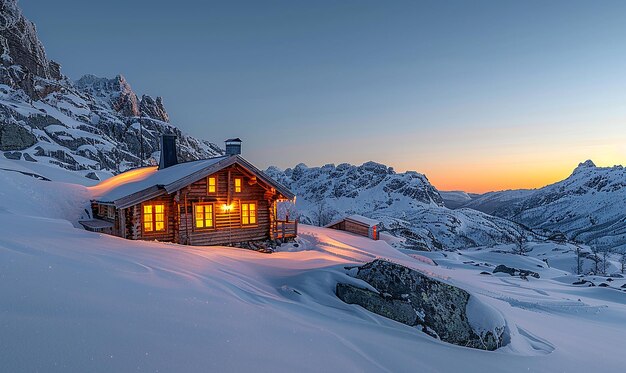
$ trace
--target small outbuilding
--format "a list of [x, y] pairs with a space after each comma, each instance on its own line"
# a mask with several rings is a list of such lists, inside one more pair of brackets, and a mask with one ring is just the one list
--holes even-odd
[[327, 228], [341, 230], [367, 237], [374, 240], [379, 240], [379, 228], [380, 222], [376, 220], [355, 214], [356, 215], [351, 215], [335, 221], [325, 226]]

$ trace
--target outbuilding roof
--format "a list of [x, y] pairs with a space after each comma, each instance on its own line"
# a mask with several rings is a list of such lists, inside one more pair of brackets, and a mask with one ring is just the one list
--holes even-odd
[[356, 214], [352, 214], [354, 215], [347, 216], [332, 222], [324, 227], [329, 227], [337, 224], [345, 220], [351, 221], [355, 222], [360, 223], [369, 227], [373, 227], [379, 225], [380, 221], [374, 219], [368, 218], [364, 216]]
[[188, 185], [231, 165], [237, 164], [252, 173], [260, 180], [274, 188], [285, 198], [292, 199], [296, 196], [287, 188], [266, 175], [239, 155], [231, 155], [212, 158], [203, 160], [181, 163], [159, 170], [157, 166], [145, 167], [130, 170], [105, 180], [90, 188], [95, 201], [99, 203], [112, 204], [119, 208], [125, 208], [163, 194], [169, 194], [181, 189]]

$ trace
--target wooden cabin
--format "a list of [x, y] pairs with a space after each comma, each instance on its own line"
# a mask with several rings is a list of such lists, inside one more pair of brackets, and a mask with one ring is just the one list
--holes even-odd
[[341, 230], [369, 238], [375, 240], [379, 240], [379, 221], [359, 215], [352, 215], [333, 222], [325, 226], [327, 228]]
[[226, 156], [184, 163], [176, 163], [175, 138], [163, 136], [160, 166], [146, 167], [130, 170], [103, 181], [93, 188], [96, 198], [92, 200], [93, 220], [80, 222], [87, 230], [98, 231], [133, 240], [157, 240], [189, 245], [234, 245], [257, 241], [294, 238], [297, 234], [297, 221], [277, 220], [277, 202], [296, 198], [291, 191], [263, 173], [240, 155], [240, 139], [232, 139]]

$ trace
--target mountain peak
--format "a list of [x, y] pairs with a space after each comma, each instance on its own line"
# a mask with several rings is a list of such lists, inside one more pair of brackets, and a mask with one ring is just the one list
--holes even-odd
[[579, 170], [591, 168], [595, 168], [596, 167], [595, 163], [591, 160], [587, 160], [585, 161], [580, 163], [574, 171], [575, 172]]
[[23, 16], [16, 0], [2, 0], [0, 4], [0, 82], [14, 88], [21, 89], [34, 99], [38, 99], [55, 90], [55, 81], [62, 80], [59, 64], [47, 58], [42, 44], [38, 38], [35, 25]]
[[124, 76], [118, 75], [112, 78], [102, 78], [95, 75], [86, 75], [72, 83], [68, 78], [61, 75], [59, 64], [47, 59], [43, 46], [37, 36], [35, 25], [24, 17], [16, 0], [0, 0], [0, 83], [3, 87], [1, 94], [11, 98], [11, 102], [0, 102], [0, 151], [11, 151], [11, 159], [23, 159], [32, 162], [40, 162], [74, 170], [106, 170], [117, 172], [142, 164], [158, 151], [161, 133], [175, 133], [178, 137], [178, 160], [193, 160], [211, 157], [224, 153], [217, 145], [188, 136], [171, 124], [161, 98], [144, 97], [140, 100]]

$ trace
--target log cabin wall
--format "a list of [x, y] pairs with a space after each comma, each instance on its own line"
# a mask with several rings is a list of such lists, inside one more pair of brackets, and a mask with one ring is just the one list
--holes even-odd
[[329, 228], [341, 230], [349, 232], [366, 237], [370, 237], [370, 229], [368, 225], [362, 224], [348, 220], [342, 220], [342, 221], [329, 227]]
[[101, 204], [94, 202], [91, 203], [92, 212], [92, 216], [96, 219], [98, 219], [113, 223], [114, 225], [112, 229], [102, 233], [111, 234], [116, 236], [120, 236], [120, 229], [117, 209], [113, 205]]
[[[124, 233], [120, 228], [119, 236], [134, 239], [167, 241], [191, 245], [220, 245], [268, 239], [270, 235], [270, 229], [273, 218], [272, 213], [275, 209], [275, 194], [270, 193], [253, 178], [236, 166], [232, 166], [191, 184], [174, 194], [161, 196], [125, 209], [123, 213], [124, 219]], [[165, 204], [166, 232], [145, 232], [142, 218], [143, 204], [160, 203]], [[212, 204], [213, 208], [213, 228], [196, 228], [194, 216], [194, 205], [199, 203]], [[256, 203], [256, 224], [242, 226], [241, 209], [241, 203]], [[217, 177], [216, 193], [208, 193], [208, 177]], [[235, 178], [241, 178], [241, 192], [235, 192], [234, 183]], [[223, 208], [230, 203], [233, 208], [229, 211]], [[120, 225], [121, 221], [116, 219]]]
[[369, 226], [367, 225], [361, 224], [347, 220], [345, 222], [345, 230], [362, 236], [369, 237]]
[[[155, 240], [167, 242], [175, 242], [174, 238], [177, 234], [176, 230], [178, 229], [176, 223], [177, 205], [172, 195], [163, 195], [125, 209], [125, 236], [130, 239]], [[165, 209], [165, 231], [158, 231], [148, 232], [144, 229], [142, 212], [144, 204], [163, 204]], [[120, 236], [122, 236], [120, 231]]]
[[[266, 190], [254, 179], [237, 167], [231, 166], [190, 185], [182, 190], [180, 194], [180, 238], [178, 242], [193, 245], [219, 245], [267, 239], [270, 233], [271, 212], [274, 206], [274, 202], [272, 198], [267, 199]], [[200, 203], [209, 203], [213, 205], [214, 227], [210, 228], [196, 228], [193, 205]], [[256, 202], [257, 220], [256, 224], [242, 226], [241, 209], [241, 203]], [[209, 177], [217, 177], [216, 193], [208, 193], [208, 187], [207, 183]], [[242, 178], [241, 192], [235, 192], [234, 185], [235, 178]], [[229, 211], [223, 208], [230, 203], [233, 208]]]
[[[94, 217], [114, 223], [113, 234], [125, 238], [137, 240], [154, 240], [192, 245], [215, 245], [234, 244], [275, 238], [274, 225], [276, 210], [276, 201], [279, 196], [276, 192], [261, 185], [254, 176], [238, 166], [234, 165], [193, 183], [173, 194], [160, 196], [124, 209], [116, 209], [112, 205], [93, 203], [92, 208]], [[165, 230], [149, 232], [144, 229], [143, 208], [145, 204], [164, 204]], [[202, 203], [213, 205], [213, 227], [205, 228], [197, 228], [194, 216], [194, 205]], [[242, 225], [241, 203], [256, 203], [256, 224]], [[216, 193], [208, 193], [208, 177], [217, 177]], [[236, 177], [241, 180], [241, 191], [237, 193], [234, 186]], [[225, 205], [231, 206], [230, 210], [224, 209]]]

